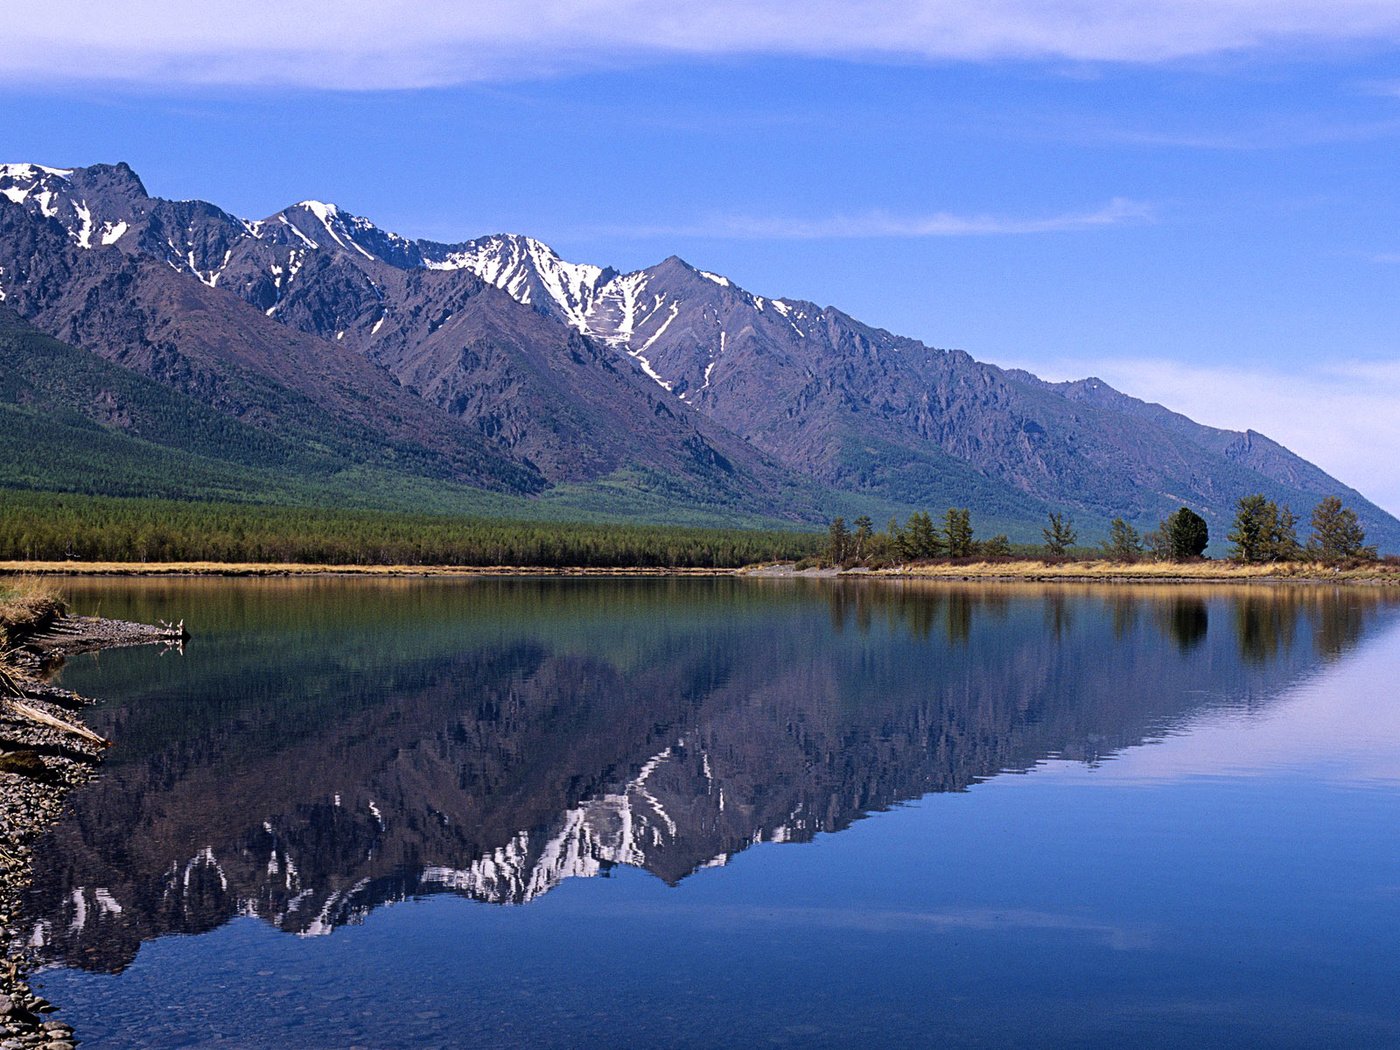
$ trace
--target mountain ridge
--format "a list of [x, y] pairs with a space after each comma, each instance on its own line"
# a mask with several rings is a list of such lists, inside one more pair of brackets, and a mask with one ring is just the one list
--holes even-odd
[[[483, 456], [499, 455], [536, 478], [534, 491], [642, 470], [674, 477], [700, 502], [750, 504], [815, 522], [824, 506], [903, 508], [973, 505], [984, 522], [1031, 539], [1048, 510], [1068, 510], [1091, 526], [1121, 516], [1147, 529], [1180, 504], [1198, 510], [1221, 535], [1239, 497], [1258, 490], [1303, 512], [1324, 495], [1341, 495], [1383, 545], [1400, 547], [1400, 521], [1258, 431], [1222, 431], [1120, 392], [1095, 378], [1055, 384], [864, 324], [832, 306], [758, 295], [674, 256], [636, 272], [564, 260], [545, 243], [518, 233], [450, 243], [402, 237], [333, 204], [307, 199], [261, 220], [242, 220], [209, 203], [153, 199], [127, 164], [68, 169], [0, 164], [0, 203], [48, 230], [48, 242], [30, 255], [69, 258], [43, 279], [53, 286], [85, 268], [71, 257], [117, 254], [204, 286], [163, 308], [168, 316], [236, 297], [282, 328], [363, 359], [402, 391], [455, 419], [484, 443]], [[0, 296], [49, 333], [149, 371], [158, 364], [101, 336], [123, 320], [113, 303], [92, 323], [91, 290], [57, 310], [15, 277], [24, 252], [0, 238]], [[188, 353], [169, 368], [190, 367]]]

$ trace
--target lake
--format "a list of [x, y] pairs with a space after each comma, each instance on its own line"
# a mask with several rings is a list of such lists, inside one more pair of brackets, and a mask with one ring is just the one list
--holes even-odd
[[44, 968], [34, 982], [90, 1047], [857, 1047], [1400, 1047], [1400, 598], [1376, 588], [1033, 585], [728, 579], [222, 580], [65, 581], [76, 611], [145, 620], [185, 618], [194, 636], [186, 651], [119, 650], [71, 660], [60, 683], [103, 700], [88, 721], [116, 742], [98, 780], [72, 794], [69, 815], [38, 847], [24, 922]]

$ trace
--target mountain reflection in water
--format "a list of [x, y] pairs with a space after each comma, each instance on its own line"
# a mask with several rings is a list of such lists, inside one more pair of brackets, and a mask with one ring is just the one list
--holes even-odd
[[208, 931], [239, 915], [255, 915], [288, 932], [312, 936], [361, 919], [380, 903], [445, 891], [499, 904], [527, 903], [572, 876], [606, 875], [614, 865], [638, 866], [671, 884], [761, 842], [801, 842], [925, 793], [952, 791], [1056, 757], [1092, 763], [1180, 728], [1214, 707], [1254, 708], [1356, 643], [1371, 623], [1397, 607], [1378, 590], [1313, 587], [1122, 587], [705, 580], [701, 581], [142, 581], [67, 587], [79, 609], [140, 618], [186, 616], [198, 632], [185, 658], [114, 652], [67, 667], [65, 685], [112, 699], [93, 713], [94, 728], [119, 742], [98, 781], [74, 796], [70, 816], [38, 849], [26, 917], [43, 961], [120, 972], [148, 938]]

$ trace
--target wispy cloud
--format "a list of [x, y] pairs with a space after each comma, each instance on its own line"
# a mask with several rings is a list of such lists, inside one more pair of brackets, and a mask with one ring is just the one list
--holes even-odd
[[1096, 375], [1127, 394], [1163, 404], [1208, 425], [1240, 430], [1249, 428], [1273, 438], [1359, 491], [1390, 513], [1400, 515], [1400, 475], [1394, 467], [1400, 460], [1400, 360], [1318, 362], [1312, 369], [1283, 371], [1263, 367], [1199, 364], [1167, 360], [1118, 358], [1021, 361], [1019, 365], [1053, 380]]
[[1356, 42], [1390, 45], [1400, 42], [1400, 7], [1389, 0], [1187, 0], [1070, 0], [1049, 4], [1036, 0], [805, 0], [672, 0], [665, 4], [627, 0], [423, 0], [406, 12], [377, 0], [236, 0], [209, 5], [180, 0], [52, 0], [43, 4], [13, 4], [6, 12], [0, 75], [33, 83], [98, 79], [160, 84], [277, 84], [339, 89], [406, 88], [532, 76], [589, 67], [626, 65], [678, 56], [791, 55], [947, 60], [1032, 59], [1150, 63], [1273, 47], [1303, 47]]
[[813, 219], [727, 215], [691, 224], [617, 227], [594, 231], [612, 236], [642, 239], [679, 236], [721, 239], [804, 240], [874, 238], [929, 238], [1021, 235], [1078, 231], [1154, 221], [1155, 210], [1150, 204], [1117, 197], [1098, 209], [1035, 217], [1015, 217], [986, 214], [968, 215], [940, 212], [924, 215], [904, 216], [878, 211]]
[[1095, 129], [1085, 133], [1086, 138], [1132, 146], [1171, 148], [1224, 152], [1255, 152], [1365, 142], [1391, 138], [1400, 135], [1400, 119], [1364, 122], [1346, 121], [1313, 116], [1282, 121], [1261, 122], [1257, 119], [1248, 126], [1214, 131], [1180, 131], [1118, 128]]

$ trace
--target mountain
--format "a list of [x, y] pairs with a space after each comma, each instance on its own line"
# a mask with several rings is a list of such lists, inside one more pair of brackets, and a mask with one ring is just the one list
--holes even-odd
[[[781, 469], [732, 435], [670, 399], [641, 373], [589, 339], [528, 309], [469, 273], [398, 269], [333, 236], [336, 210], [301, 205], [262, 223], [245, 223], [210, 205], [150, 199], [136, 175], [123, 165], [71, 170], [10, 165], [0, 168], [0, 191], [12, 206], [0, 206], [0, 299], [36, 328], [157, 381], [226, 414], [306, 444], [332, 444], [333, 451], [412, 474], [514, 494], [534, 494], [553, 486], [597, 483], [654, 490], [676, 504], [767, 512], [773, 519], [814, 512]], [[338, 249], [321, 251], [303, 227]]]
[[[5, 306], [39, 330], [155, 381], [240, 422], [271, 432], [306, 449], [323, 448], [357, 462], [400, 468], [415, 474], [518, 492], [538, 491], [544, 483], [537, 473], [508, 459], [473, 432], [432, 409], [369, 362], [272, 322], [243, 302], [145, 255], [83, 248], [93, 213], [80, 203], [75, 210], [84, 223], [75, 236], [54, 221], [38, 221], [22, 208], [0, 207], [0, 252]], [[47, 191], [35, 197], [42, 207], [52, 199]]]
[[566, 263], [540, 242], [505, 234], [454, 246], [421, 245], [427, 265], [463, 266], [518, 298], [639, 360], [660, 385], [797, 471], [837, 488], [870, 492], [895, 502], [940, 507], [973, 501], [992, 516], [1043, 517], [1043, 508], [1075, 510], [1100, 521], [1120, 515], [1146, 529], [1183, 503], [1203, 512], [1220, 536], [1241, 494], [1262, 492], [1305, 512], [1325, 495], [1338, 494], [1360, 514], [1372, 536], [1392, 546], [1400, 541], [1400, 523], [1358, 493], [1260, 433], [1220, 430], [1120, 393], [1098, 379], [1054, 385], [1027, 373], [978, 362], [963, 351], [938, 349], [860, 323], [839, 310], [805, 301], [762, 297], [674, 257], [633, 274]]
[[[182, 498], [288, 504], [326, 503], [364, 509], [412, 508], [462, 514], [489, 501], [501, 512], [523, 513], [528, 505], [523, 496], [492, 493], [440, 477], [412, 475], [373, 459], [382, 441], [343, 427], [300, 436], [291, 426], [272, 430], [235, 417], [152, 378], [46, 335], [0, 304], [0, 448], [0, 487], [137, 497]], [[507, 477], [520, 471], [514, 465], [500, 464]]]
[[256, 222], [235, 217], [208, 203], [152, 199], [130, 167], [122, 164], [70, 169], [0, 165], [0, 298], [41, 330], [171, 386], [219, 411], [296, 441], [353, 427], [336, 452], [499, 492], [536, 496], [584, 486], [597, 507], [630, 493], [652, 509], [673, 504], [817, 522], [833, 510], [903, 513], [915, 508], [972, 507], [979, 531], [1035, 540], [1049, 510], [1069, 510], [1087, 539], [1115, 516], [1149, 529], [1180, 504], [1193, 507], [1223, 536], [1239, 496], [1259, 491], [1306, 514], [1323, 495], [1341, 495], [1382, 547], [1400, 547], [1400, 523], [1356, 492], [1261, 434], [1213, 429], [1121, 393], [1096, 379], [1056, 384], [867, 326], [832, 306], [759, 295], [674, 257], [633, 273], [566, 261], [537, 239], [508, 234], [451, 244], [400, 237], [332, 204], [307, 200]]
[[[409, 256], [401, 241], [322, 203], [304, 202], [260, 223], [247, 223], [207, 204], [153, 199], [125, 164], [72, 170], [9, 166], [0, 189], [17, 206], [0, 227], [0, 245], [7, 245], [6, 302], [45, 331], [196, 395], [222, 400], [231, 379], [220, 369], [226, 364], [307, 396], [314, 406], [353, 421], [378, 421], [393, 438], [402, 434], [432, 447], [467, 444], [492, 466], [509, 463], [494, 476], [484, 463], [452, 472], [456, 479], [506, 491], [537, 491], [553, 484], [591, 482], [638, 469], [664, 478], [683, 498], [758, 505], [760, 494], [784, 488], [784, 473], [737, 438], [680, 405], [638, 371], [590, 339], [530, 311], [471, 273], [402, 268]], [[240, 398], [232, 408], [244, 418], [257, 399]], [[150, 328], [170, 336], [156, 354]], [[305, 411], [279, 412], [268, 413], [296, 420]]]

